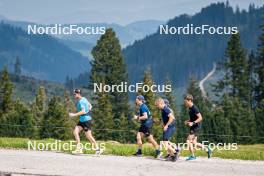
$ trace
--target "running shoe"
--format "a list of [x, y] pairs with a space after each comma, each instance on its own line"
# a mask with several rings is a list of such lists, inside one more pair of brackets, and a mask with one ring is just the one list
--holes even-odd
[[103, 153], [103, 150], [99, 148], [99, 149], [96, 150], [95, 155], [99, 156], [100, 155]]
[[72, 154], [83, 154], [83, 153], [82, 149], [77, 148], [76, 150], [72, 151]]
[[163, 158], [166, 160], [171, 156], [168, 154]]
[[176, 162], [177, 160], [176, 154], [174, 154], [174, 155], [170, 157], [172, 162]]
[[196, 158], [197, 157], [190, 155], [192, 156], [190, 156], [185, 160], [188, 161], [195, 160]]
[[176, 149], [175, 152], [175, 156], [177, 161], [179, 159], [180, 153], [181, 152], [180, 149]]
[[172, 156], [171, 155], [167, 155], [165, 161], [171, 161], [172, 160]]
[[142, 152], [139, 150], [134, 154], [132, 155], [140, 157], [142, 156]]

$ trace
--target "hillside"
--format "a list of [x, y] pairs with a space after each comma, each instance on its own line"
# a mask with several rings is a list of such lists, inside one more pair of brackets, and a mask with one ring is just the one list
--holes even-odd
[[0, 69], [6, 66], [11, 70], [13, 69], [13, 65], [16, 58], [18, 56], [22, 65], [22, 74], [32, 76], [39, 79], [46, 80], [50, 80], [60, 82], [64, 82], [67, 75], [72, 77], [76, 77], [80, 74], [90, 69], [89, 60], [88, 58], [83, 56], [79, 53], [71, 49], [56, 39], [50, 36], [46, 35], [30, 35], [20, 28], [11, 26], [11, 25], [1, 22], [0, 27]]
[[[24, 76], [20, 76], [18, 77], [13, 74], [9, 74], [11, 82], [12, 82], [13, 86], [13, 99], [20, 99], [25, 102], [28, 103], [32, 102], [34, 100], [38, 90], [40, 86], [46, 87], [45, 88], [47, 99], [49, 99], [53, 96], [56, 95], [62, 98], [64, 97], [64, 94], [65, 90], [70, 91], [66, 88], [64, 84], [59, 83], [51, 81], [41, 80], [36, 79], [32, 77]], [[88, 88], [80, 87], [85, 97], [91, 97], [92, 95], [92, 91], [87, 89]], [[71, 96], [71, 97], [74, 102], [73, 96]]]
[[[148, 67], [152, 68], [153, 76], [156, 83], [162, 83], [167, 75], [172, 79], [175, 86], [178, 87], [185, 86], [191, 73], [195, 75], [200, 79], [203, 78], [211, 69], [213, 67], [213, 63], [219, 61], [223, 57], [229, 35], [212, 35], [208, 34], [200, 35], [196, 35], [160, 34], [158, 28], [156, 33], [145, 38], [124, 49], [123, 52], [126, 61], [131, 82], [136, 82], [140, 80], [144, 71]], [[173, 27], [185, 26], [188, 24], [192, 24], [195, 26], [200, 26], [204, 24], [217, 27], [220, 26], [237, 26], [240, 33], [243, 46], [249, 50], [256, 48], [258, 39], [260, 32], [261, 17], [264, 13], [264, 6], [257, 8], [252, 5], [250, 6], [248, 11], [241, 11], [238, 9], [235, 10], [227, 4], [221, 3], [216, 3], [204, 8], [198, 13], [192, 16], [187, 15], [185, 14], [177, 17], [167, 22], [168, 26]]]
[[[164, 23], [163, 21], [153, 20], [146, 20], [142, 21], [137, 21], [124, 26], [118, 24], [112, 23], [83, 23], [75, 24], [81, 27], [85, 27], [90, 26], [92, 27], [103, 26], [107, 28], [113, 28], [117, 34], [118, 37], [123, 48], [124, 47], [132, 43], [136, 40], [142, 39], [146, 36], [151, 34], [154, 33], [159, 25]], [[63, 35], [59, 35], [53, 36], [62, 39], [63, 44], [65, 42], [66, 45], [77, 51], [85, 52], [85, 55], [87, 55], [86, 51], [84, 51], [88, 49], [90, 52], [92, 46], [96, 45], [96, 41], [99, 39], [100, 35], [89, 35], [85, 34], [79, 35]], [[3, 20], [5, 23], [10, 24], [14, 26], [20, 27], [24, 30], [26, 31], [28, 26], [28, 25], [47, 26], [51, 26], [54, 24], [46, 25], [38, 24], [29, 22], [17, 21], [15, 21], [9, 20], [3, 17], [1, 18], [0, 16], [0, 20]], [[66, 26], [70, 24], [68, 24], [64, 24], [61, 26]], [[79, 45], [81, 41], [82, 45]], [[73, 45], [69, 45], [70, 42]]]
[[38, 80], [32, 77], [22, 76], [19, 77], [19, 81], [16, 76], [12, 74], [9, 75], [14, 88], [13, 99], [17, 99], [18, 98], [28, 103], [33, 101], [37, 93], [38, 89], [40, 86], [44, 86], [46, 91], [47, 97], [49, 98], [54, 95], [59, 95], [57, 96], [63, 97], [64, 93], [65, 87], [64, 85], [59, 83], [48, 81]]

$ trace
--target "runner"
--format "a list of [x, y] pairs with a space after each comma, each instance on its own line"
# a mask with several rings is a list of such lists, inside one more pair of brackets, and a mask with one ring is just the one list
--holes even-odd
[[156, 150], [156, 152], [155, 157], [158, 158], [162, 155], [161, 151], [159, 150], [159, 146], [153, 137], [153, 136], [151, 133], [151, 129], [153, 122], [153, 120], [150, 112], [145, 102], [144, 96], [140, 95], [138, 97], [137, 95], [135, 102], [138, 107], [139, 105], [139, 116], [135, 115], [134, 118], [135, 119], [139, 121], [140, 121], [141, 125], [138, 131], [137, 135], [137, 139], [138, 149], [136, 153], [134, 155], [138, 156], [142, 156], [142, 138], [145, 137], [147, 138], [149, 142], [153, 145]]
[[175, 162], [178, 159], [179, 155], [179, 150], [174, 148], [172, 142], [171, 144], [170, 139], [173, 135], [176, 129], [175, 125], [176, 123], [174, 115], [172, 110], [168, 107], [169, 103], [170, 102], [166, 99], [158, 98], [155, 102], [156, 107], [161, 110], [163, 125], [163, 132], [162, 141], [161, 141], [165, 147], [165, 148], [167, 151], [167, 153], [166, 160]]
[[187, 125], [190, 127], [190, 131], [188, 136], [187, 138], [187, 142], [189, 150], [191, 154], [186, 160], [187, 161], [196, 159], [196, 157], [194, 153], [194, 147], [198, 147], [204, 149], [202, 150], [206, 150], [209, 159], [211, 157], [212, 153], [211, 149], [208, 147], [206, 147], [202, 144], [197, 142], [197, 135], [199, 131], [201, 128], [202, 116], [198, 108], [194, 105], [193, 100], [193, 96], [189, 94], [187, 94], [184, 98], [184, 102], [185, 106], [189, 108], [189, 115], [190, 119], [186, 121], [185, 120], [185, 125]]
[[99, 155], [103, 152], [98, 146], [92, 134], [91, 127], [92, 123], [91, 122], [92, 119], [90, 115], [89, 116], [89, 111], [91, 111], [92, 107], [92, 106], [86, 98], [81, 96], [81, 90], [79, 89], [75, 89], [74, 92], [74, 97], [77, 101], [76, 107], [78, 112], [76, 113], [69, 113], [69, 116], [72, 117], [80, 116], [80, 119], [73, 132], [75, 139], [77, 143], [76, 150], [71, 153], [76, 154], [81, 154], [83, 153], [82, 146], [81, 146], [79, 133], [84, 130], [86, 138], [87, 138], [92, 145], [93, 149], [95, 146], [96, 154]]

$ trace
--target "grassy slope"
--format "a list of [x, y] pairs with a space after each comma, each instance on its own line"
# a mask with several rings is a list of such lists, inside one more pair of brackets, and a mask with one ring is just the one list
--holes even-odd
[[[238, 145], [238, 150], [234, 151], [214, 151], [213, 155], [214, 157], [218, 157], [226, 159], [231, 159], [252, 160], [264, 160], [264, 144], [256, 144], [254, 145]], [[114, 155], [129, 156], [130, 156], [136, 151], [137, 147], [135, 144], [122, 144], [117, 142], [109, 141], [105, 143], [105, 147], [106, 149], [104, 154]], [[29, 139], [25, 138], [0, 138], [0, 147], [3, 148], [24, 149], [28, 149], [28, 141], [35, 141], [38, 143], [51, 143], [55, 141], [54, 139], [36, 140]], [[153, 156], [154, 154], [154, 149], [148, 144], [144, 144], [143, 149], [143, 154], [149, 156]], [[197, 156], [206, 156], [206, 153], [203, 151], [197, 151]], [[182, 151], [182, 156], [186, 156], [190, 153], [187, 151]], [[61, 144], [68, 142], [69, 144], [69, 141], [61, 141]], [[85, 153], [92, 153], [92, 151], [85, 151]], [[69, 151], [63, 151], [67, 153], [71, 151], [67, 150]]]

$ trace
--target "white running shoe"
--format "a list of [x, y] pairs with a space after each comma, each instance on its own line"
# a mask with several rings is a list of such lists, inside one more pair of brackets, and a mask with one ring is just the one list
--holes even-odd
[[72, 151], [72, 154], [83, 154], [83, 150], [79, 148], [76, 148], [76, 150]]
[[95, 154], [96, 156], [100, 156], [104, 151], [103, 150], [99, 148], [99, 149], [96, 150]]

